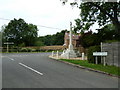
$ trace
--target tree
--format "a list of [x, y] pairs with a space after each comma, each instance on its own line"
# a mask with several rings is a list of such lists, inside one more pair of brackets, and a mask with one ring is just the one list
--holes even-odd
[[44, 46], [44, 43], [42, 41], [38, 40], [35, 42], [35, 46]]
[[18, 19], [11, 20], [8, 24], [3, 30], [3, 37], [4, 41], [7, 41], [14, 42], [15, 45], [20, 46], [20, 44], [25, 44], [25, 46], [29, 46], [34, 45], [35, 40], [37, 37], [37, 32], [38, 30], [36, 25], [31, 24], [27, 24], [24, 20], [20, 18], [21, 19], [16, 20]]
[[80, 41], [83, 47], [86, 48], [90, 47], [91, 46], [100, 45], [101, 42], [105, 42], [110, 40], [111, 41], [120, 41], [120, 37], [118, 37], [118, 33], [115, 32], [115, 27], [111, 24], [109, 24], [100, 29], [98, 29], [98, 33], [93, 33], [92, 31], [86, 32], [88, 33], [83, 33], [80, 39]]
[[43, 36], [42, 37], [38, 37], [38, 41], [42, 42], [43, 44], [47, 46], [56, 45], [63, 45], [64, 43], [64, 38], [65, 32], [68, 30], [63, 30], [60, 32], [55, 33], [57, 34]]
[[[81, 15], [81, 19], [77, 19], [75, 20], [77, 24], [75, 25], [77, 25], [76, 28], [80, 30], [82, 29], [83, 30], [88, 30], [92, 24], [93, 25], [96, 21], [100, 26], [104, 26], [109, 23], [112, 23], [115, 27], [116, 33], [117, 31], [120, 35], [120, 21], [118, 19], [119, 16], [120, 18], [120, 0], [118, 0], [119, 2], [82, 2], [79, 7], [80, 11], [81, 9], [80, 17]], [[76, 2], [76, 0], [72, 3], [71, 4], [71, 5], [75, 5], [79, 3]], [[68, 1], [66, 0], [63, 1], [64, 3]], [[103, 0], [98, 0], [101, 1]], [[92, 1], [94, 0], [90, 0]]]
[[112, 22], [116, 29], [116, 31], [120, 31], [120, 22], [118, 20], [118, 15], [120, 15], [120, 10], [119, 12], [120, 8], [120, 3], [114, 2], [104, 2], [106, 3], [102, 2], [103, 3], [97, 2], [89, 2], [81, 4], [79, 8], [81, 9], [81, 14], [82, 20], [88, 22], [84, 25], [89, 28], [89, 26], [93, 24], [93, 23], [97, 21], [100, 26], [105, 25], [107, 24], [105, 23]]
[[53, 45], [63, 45], [64, 43], [64, 37], [66, 30], [62, 30], [61, 32], [57, 32], [54, 36], [53, 34]]
[[38, 30], [36, 25], [30, 24], [29, 23], [26, 29], [28, 30], [25, 30], [24, 34], [25, 33], [24, 37], [23, 35], [23, 41], [25, 42], [26, 46], [34, 46], [37, 39], [38, 34], [37, 33]]
[[2, 32], [0, 30], [0, 48], [2, 45]]
[[103, 27], [104, 28], [98, 29], [97, 37], [98, 36], [100, 41], [103, 42], [109, 40], [113, 40], [120, 41], [120, 37], [116, 31], [115, 33], [115, 27], [111, 24], [109, 24]]

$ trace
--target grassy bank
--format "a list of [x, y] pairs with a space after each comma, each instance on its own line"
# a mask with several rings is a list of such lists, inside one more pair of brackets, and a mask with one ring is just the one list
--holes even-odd
[[88, 61], [86, 60], [82, 61], [84, 60], [73, 60], [65, 59], [61, 59], [61, 60], [69, 62], [75, 64], [86, 67], [91, 68], [97, 70], [103, 71], [114, 75], [120, 76], [120, 67], [112, 66], [107, 66], [109, 65], [104, 66], [100, 64], [96, 64], [88, 63]]

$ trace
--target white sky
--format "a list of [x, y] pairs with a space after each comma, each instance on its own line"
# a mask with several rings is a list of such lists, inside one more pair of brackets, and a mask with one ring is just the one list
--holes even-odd
[[[21, 18], [25, 20], [27, 23], [31, 23], [37, 25], [41, 25], [50, 27], [59, 28], [61, 29], [55, 29], [45, 28], [38, 26], [39, 32], [38, 31], [39, 36], [42, 36], [50, 34], [55, 34], [56, 32], [60, 32], [62, 30], [69, 29], [70, 23], [70, 21], [72, 21], [74, 26], [74, 19], [77, 19], [79, 17], [80, 11], [79, 9], [75, 7], [72, 9], [68, 2], [66, 5], [62, 5], [62, 2], [59, 0], [1, 0], [0, 3], [0, 18], [4, 18], [12, 20], [15, 18], [17, 19]], [[0, 19], [0, 27], [5, 24], [7, 25], [9, 21]], [[98, 27], [95, 24], [94, 29]]]

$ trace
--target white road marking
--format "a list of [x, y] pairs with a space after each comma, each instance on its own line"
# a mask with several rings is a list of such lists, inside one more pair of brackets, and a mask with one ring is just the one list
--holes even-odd
[[1, 56], [3, 58], [6, 56]]
[[31, 70], [36, 73], [42, 75], [44, 74], [30, 67], [25, 65], [26, 64], [20, 63], [18, 64], [29, 69], [30, 70]]
[[14, 59], [9, 57], [6, 57], [9, 59], [13, 61], [14, 61]]
[[14, 59], [10, 58], [10, 60], [14, 61]]

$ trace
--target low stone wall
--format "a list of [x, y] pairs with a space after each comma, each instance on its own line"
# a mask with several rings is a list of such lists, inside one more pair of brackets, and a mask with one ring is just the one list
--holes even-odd
[[111, 43], [103, 43], [102, 47], [102, 51], [108, 52], [108, 56], [106, 56], [106, 62], [108, 65], [112, 65], [119, 66], [120, 68], [120, 63], [119, 52], [120, 46], [120, 42], [115, 42]]
[[[34, 49], [38, 51], [38, 50], [41, 51], [47, 51], [52, 50], [50, 51], [54, 50], [52, 51], [57, 50], [63, 50], [64, 49], [62, 45], [60, 46], [61, 45], [57, 45], [53, 46], [44, 46], [38, 47], [40, 46], [35, 47], [37, 46], [29, 47], [21, 47], [21, 49], [19, 51], [18, 48], [10, 48], [9, 46], [9, 52], [14, 52], [21, 51], [22, 48], [30, 49]], [[0, 50], [4, 52], [8, 51], [7, 50], [7, 48], [5, 47], [0, 47]]]
[[40, 47], [40, 49], [49, 50], [63, 50], [63, 46], [44, 46]]

